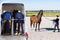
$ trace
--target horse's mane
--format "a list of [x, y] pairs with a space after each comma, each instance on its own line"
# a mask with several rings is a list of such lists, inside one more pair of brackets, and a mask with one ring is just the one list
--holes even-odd
[[36, 15], [31, 15], [34, 16]]
[[43, 10], [40, 10], [37, 16], [38, 17], [43, 15]]

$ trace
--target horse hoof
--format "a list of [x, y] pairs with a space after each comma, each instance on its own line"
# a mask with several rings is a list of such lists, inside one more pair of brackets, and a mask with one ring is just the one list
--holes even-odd
[[37, 31], [36, 28], [35, 31]]
[[40, 31], [40, 29], [37, 30]]
[[54, 30], [53, 32], [55, 32]]
[[59, 30], [58, 32], [60, 32]]
[[33, 26], [29, 27], [32, 28], [32, 27]]
[[34, 26], [33, 27], [34, 29]]
[[39, 29], [38, 31], [40, 31]]

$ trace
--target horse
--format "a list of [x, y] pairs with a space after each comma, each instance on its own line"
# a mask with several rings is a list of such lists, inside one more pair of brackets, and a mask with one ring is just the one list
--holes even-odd
[[[32, 24], [34, 28], [35, 27], [35, 31], [37, 31], [37, 27], [38, 27], [39, 32], [40, 30], [40, 25], [43, 13], [43, 10], [40, 10], [38, 14], [38, 15], [35, 16], [35, 15], [30, 16], [30, 25], [32, 28]], [[35, 25], [35, 23], [36, 24], [36, 28]], [[39, 26], [37, 26], [37, 25], [38, 25]]]

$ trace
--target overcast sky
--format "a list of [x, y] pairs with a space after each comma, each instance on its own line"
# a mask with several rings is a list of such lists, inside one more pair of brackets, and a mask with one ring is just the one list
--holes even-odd
[[26, 11], [27, 10], [41, 10], [39, 9], [48, 10], [60, 10], [60, 0], [1, 0], [0, 3], [4, 1], [9, 2], [7, 1], [13, 2], [17, 2], [24, 3]]

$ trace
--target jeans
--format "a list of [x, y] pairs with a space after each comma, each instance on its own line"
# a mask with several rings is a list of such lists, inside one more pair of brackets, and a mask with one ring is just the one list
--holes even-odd
[[22, 34], [24, 34], [23, 23], [24, 25], [24, 20], [14, 20], [14, 33], [16, 33], [16, 27], [17, 25], [16, 24], [18, 23], [18, 33], [20, 33], [20, 27], [22, 30]]

